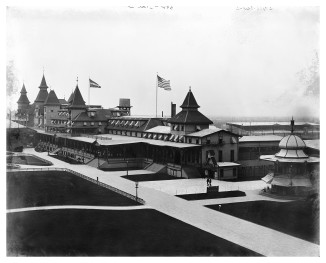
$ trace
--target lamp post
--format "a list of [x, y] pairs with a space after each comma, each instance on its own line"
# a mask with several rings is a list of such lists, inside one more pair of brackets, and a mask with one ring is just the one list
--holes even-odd
[[137, 181], [135, 182], [136, 196], [136, 201], [138, 201], [138, 194], [139, 182]]
[[82, 152], [83, 156], [82, 154], [83, 160], [82, 158], [83, 161], [83, 165], [85, 163], [84, 160], [84, 147], [82, 148]]
[[127, 172], [126, 170], [127, 173], [127, 177], [128, 175], [128, 161], [126, 161], [127, 167]]

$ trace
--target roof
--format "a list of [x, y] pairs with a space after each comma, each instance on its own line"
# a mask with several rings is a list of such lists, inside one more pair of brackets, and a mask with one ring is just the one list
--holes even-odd
[[50, 91], [44, 103], [44, 105], [60, 106], [60, 103], [56, 95], [54, 90], [50, 90]]
[[261, 155], [259, 159], [262, 160], [274, 162], [279, 161], [277, 162], [290, 163], [306, 163], [304, 162], [311, 163], [319, 163], [320, 161], [321, 160], [317, 157], [313, 157], [311, 156], [307, 158], [287, 158], [277, 157], [274, 155]]
[[68, 102], [64, 99], [58, 99], [60, 104], [68, 104]]
[[320, 150], [320, 141], [319, 139], [317, 140], [304, 140], [305, 143], [307, 148], [316, 149], [316, 150]]
[[244, 136], [239, 139], [239, 143], [248, 142], [269, 142], [267, 141], [275, 142], [279, 142], [281, 141], [283, 137], [275, 135], [263, 135], [259, 136]]
[[[279, 125], [284, 126], [291, 126], [289, 122], [287, 121], [282, 121], [280, 122], [229, 122], [225, 123], [228, 125], [241, 126], [271, 126], [275, 125], [275, 126]], [[318, 126], [320, 125], [316, 123], [304, 122], [296, 122], [295, 126], [304, 125], [309, 125]]]
[[41, 81], [40, 87], [44, 87], [48, 88], [45, 78], [44, 73]]
[[[97, 142], [101, 145], [105, 146], [129, 144], [141, 143], [145, 143], [158, 146], [166, 146], [178, 148], [185, 148], [202, 147], [199, 145], [183, 143], [180, 143], [164, 141], [148, 139], [143, 138], [126, 136], [109, 134], [102, 134], [97, 140]], [[82, 137], [68, 137], [66, 138], [70, 139], [92, 143], [96, 142], [94, 138]], [[100, 139], [102, 137], [106, 137], [110, 139]]]
[[40, 89], [39, 93], [38, 93], [37, 97], [34, 102], [41, 102], [43, 103], [46, 99], [48, 95], [48, 91], [45, 89]]
[[224, 130], [217, 128], [215, 129], [204, 129], [193, 133], [187, 134], [184, 136], [200, 137], [204, 137], [221, 131], [225, 131]]
[[232, 162], [217, 162], [217, 166], [222, 167], [227, 167], [236, 166], [240, 166], [240, 164]]
[[[118, 117], [116, 118], [110, 118], [109, 123], [108, 121], [107, 129], [114, 130], [135, 131], [146, 131], [154, 127], [159, 126], [163, 126], [163, 121], [159, 119], [153, 118], [124, 118]], [[114, 124], [110, 123], [114, 120]], [[118, 121], [118, 125], [116, 124]]]
[[74, 121], [88, 121], [92, 122], [97, 121], [102, 121], [104, 122], [108, 120], [108, 117], [109, 119], [111, 115], [111, 111], [106, 109], [99, 109], [97, 110], [93, 110], [97, 112], [96, 113], [95, 116], [88, 116], [88, 113], [85, 111], [78, 114], [73, 120]]
[[30, 102], [26, 94], [28, 92], [24, 93], [22, 91], [18, 101], [16, 102], [19, 104], [29, 104]]
[[282, 149], [302, 149], [306, 147], [306, 146], [303, 140], [299, 137], [295, 135], [291, 134], [291, 135], [286, 136], [280, 141], [279, 146]]
[[187, 110], [183, 109], [182, 111], [177, 114], [173, 117], [168, 120], [168, 122], [173, 123], [195, 124], [213, 124], [213, 122], [197, 110]]
[[170, 134], [171, 128], [170, 126], [164, 126], [158, 125], [160, 126], [157, 126], [153, 128], [146, 130], [146, 132], [155, 133], [157, 133]]
[[198, 109], [200, 107], [197, 103], [195, 98], [192, 92], [191, 93], [191, 89], [189, 89], [189, 90], [184, 100], [184, 101], [180, 107], [184, 109], [185, 108], [193, 108]]
[[80, 91], [78, 85], [77, 85], [74, 92], [72, 97], [71, 100], [70, 105], [67, 107], [72, 108], [86, 108], [86, 106], [85, 101], [84, 101]]
[[74, 93], [73, 91], [69, 97], [67, 102], [70, 103], [71, 103], [74, 95]]
[[26, 95], [27, 92], [24, 84], [24, 82], [20, 93], [25, 93]]

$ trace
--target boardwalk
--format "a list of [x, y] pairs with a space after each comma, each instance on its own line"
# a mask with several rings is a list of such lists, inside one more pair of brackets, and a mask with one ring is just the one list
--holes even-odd
[[[266, 256], [319, 256], [319, 245], [314, 244], [294, 237], [250, 222], [206, 208], [200, 204], [182, 199], [157, 190], [145, 187], [140, 182], [138, 192], [138, 196], [146, 201], [147, 205], [159, 211], [212, 234]], [[109, 172], [104, 172], [93, 167], [85, 165], [71, 165], [48, 156], [47, 153], [38, 153], [31, 149], [25, 151], [54, 162], [54, 167], [67, 168], [96, 179], [98, 177], [99, 181], [113, 186], [131, 194], [135, 195], [135, 183], [122, 178], [118, 175], [124, 175], [126, 172], [116, 172], [113, 174]], [[129, 171], [130, 174], [142, 173], [142, 171]]]

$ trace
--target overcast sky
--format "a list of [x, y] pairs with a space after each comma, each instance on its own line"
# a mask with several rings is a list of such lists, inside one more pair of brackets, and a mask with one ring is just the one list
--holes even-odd
[[7, 63], [11, 82], [7, 88], [8, 102], [16, 109], [20, 90], [24, 81], [31, 103], [35, 100], [41, 80], [44, 66], [46, 80], [49, 87], [55, 90], [58, 97], [67, 99], [76, 85], [76, 78], [79, 77], [79, 86], [85, 101], [88, 101], [88, 81], [89, 77], [101, 85], [102, 89], [91, 89], [91, 104], [100, 104], [105, 107], [113, 107], [118, 105], [119, 98], [131, 98], [132, 115], [155, 114], [156, 73], [171, 82], [172, 91], [158, 90], [158, 110], [169, 116], [171, 100], [177, 104], [178, 111], [190, 86], [200, 107], [200, 111], [209, 116], [319, 116], [319, 8], [312, 7], [269, 8], [265, 10], [258, 6], [248, 11], [238, 7], [213, 7], [209, 8], [173, 7], [173, 9], [153, 8], [130, 8], [126, 6], [118, 8], [112, 7], [97, 9], [61, 9], [9, 8], [7, 12]]

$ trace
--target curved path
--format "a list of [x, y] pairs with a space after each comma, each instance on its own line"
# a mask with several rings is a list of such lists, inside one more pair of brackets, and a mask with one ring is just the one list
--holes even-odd
[[130, 210], [149, 209], [153, 209], [149, 206], [94, 206], [74, 205], [64, 205], [62, 206], [49, 206], [31, 207], [23, 208], [11, 209], [7, 209], [6, 213], [13, 213], [30, 211], [47, 210], [66, 209], [84, 209], [103, 210]]

